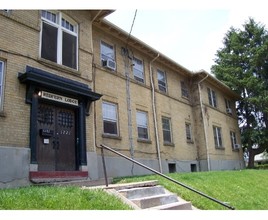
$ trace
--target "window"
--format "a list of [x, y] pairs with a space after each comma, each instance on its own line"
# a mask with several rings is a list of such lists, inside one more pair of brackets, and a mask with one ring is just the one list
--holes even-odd
[[192, 142], [192, 137], [191, 124], [189, 123], [185, 123], [186, 134], [186, 138], [187, 142]]
[[171, 122], [170, 118], [162, 117], [162, 123], [163, 135], [164, 143], [172, 143], [171, 130]]
[[106, 102], [103, 102], [102, 106], [103, 120], [103, 131], [105, 134], [118, 135], [118, 130], [117, 109], [117, 105], [115, 104], [110, 103]]
[[167, 91], [166, 80], [166, 76], [165, 72], [161, 71], [162, 70], [157, 70], [158, 86], [159, 90], [166, 93]]
[[214, 107], [217, 108], [217, 102], [216, 95], [215, 91], [209, 88], [207, 89], [208, 93], [209, 104]]
[[101, 42], [101, 65], [113, 71], [117, 70], [116, 69], [115, 55], [114, 48], [113, 46], [109, 44], [102, 41]]
[[77, 47], [78, 41], [78, 27], [74, 22], [67, 18], [61, 13], [56, 13], [42, 10], [42, 20], [41, 53], [41, 57], [59, 64], [70, 67], [70, 68], [77, 69], [78, 45]]
[[184, 81], [181, 81], [181, 91], [182, 97], [189, 98], [189, 89], [187, 85]]
[[233, 149], [237, 149], [238, 147], [236, 137], [236, 133], [232, 131], [230, 131], [231, 144], [232, 148]]
[[4, 110], [3, 109], [3, 100], [4, 84], [4, 62], [0, 60], [0, 111]]
[[133, 60], [133, 69], [134, 79], [140, 82], [144, 83], [144, 77], [143, 62], [144, 61], [140, 60], [139, 59], [134, 57]]
[[149, 136], [148, 138], [148, 126], [147, 113], [145, 112], [137, 111], [136, 116], [137, 127], [138, 133], [138, 138], [140, 139], [144, 139], [148, 140]]
[[104, 60], [112, 59], [111, 60], [115, 61], [114, 47], [111, 45], [102, 41], [101, 42], [101, 58], [102, 62]]
[[231, 101], [227, 99], [225, 99], [226, 111], [227, 113], [232, 115]]
[[217, 148], [221, 148], [223, 147], [222, 143], [222, 139], [221, 128], [216, 126], [213, 126], [214, 140], [216, 149]]

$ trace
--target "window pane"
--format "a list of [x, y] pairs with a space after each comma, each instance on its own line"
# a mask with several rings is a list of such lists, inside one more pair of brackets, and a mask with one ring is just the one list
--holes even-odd
[[103, 125], [104, 133], [117, 135], [118, 134], [117, 119], [117, 110], [116, 105], [108, 103], [104, 103], [102, 104], [103, 120]]
[[212, 89], [212, 97], [213, 103], [213, 107], [217, 107], [217, 103], [215, 90], [214, 92]]
[[42, 41], [41, 56], [42, 58], [55, 62], [57, 62], [57, 28], [54, 27], [44, 22], [43, 21], [42, 37]]
[[[0, 61], [0, 88], [2, 85], [3, 71], [3, 63], [4, 62]], [[0, 91], [1, 93], [1, 89]]]
[[159, 70], [158, 71], [158, 86], [160, 91], [166, 92], [166, 82], [165, 73]]
[[221, 128], [219, 127], [214, 126], [213, 128], [214, 138], [215, 143], [215, 147], [222, 147], [223, 145], [222, 146], [222, 141]]
[[137, 112], [137, 122], [138, 126], [142, 126], [147, 127], [147, 117], [146, 113], [142, 112]]
[[3, 93], [2, 89], [3, 91], [3, 87], [4, 79], [3, 81], [4, 77], [4, 64], [1, 60], [0, 63], [0, 112], [2, 109], [2, 97], [3, 99], [2, 95]]
[[114, 60], [114, 51], [113, 46], [110, 45], [104, 42], [101, 42], [101, 58], [104, 60], [106, 60], [110, 58], [110, 59]]
[[104, 103], [103, 104], [103, 118], [105, 119], [116, 120], [116, 106], [112, 104]]
[[56, 14], [52, 13], [48, 11], [42, 10], [42, 17], [43, 17], [55, 23], [56, 23]]
[[207, 89], [208, 93], [209, 104], [212, 105], [212, 99], [211, 94], [211, 90], [209, 88]]
[[170, 142], [172, 142], [171, 137], [170, 120], [171, 119], [166, 118], [162, 118], [162, 124], [163, 134], [164, 142], [172, 143]]
[[142, 82], [144, 82], [143, 64], [144, 63], [140, 60], [134, 57], [133, 61], [134, 67], [133, 65], [133, 70], [134, 78], [139, 81]]
[[76, 36], [63, 32], [63, 36], [62, 53], [62, 64], [69, 67], [76, 69], [77, 67], [77, 40]]
[[113, 122], [104, 120], [103, 122], [104, 132], [104, 133], [108, 134], [112, 134], [116, 135], [117, 133], [117, 126], [116, 122]]
[[189, 96], [188, 88], [185, 82], [183, 81], [181, 81], [181, 90], [182, 96], [188, 98]]
[[171, 136], [170, 131], [163, 131], [164, 141], [165, 142], [171, 143]]
[[186, 132], [186, 139], [189, 141], [191, 141], [192, 137], [191, 136], [191, 128], [190, 124], [185, 124]]
[[147, 128], [139, 127], [138, 128], [138, 138], [144, 139], [148, 139], [148, 132]]
[[147, 114], [144, 112], [137, 112], [136, 117], [138, 133], [138, 138], [147, 139], [148, 139], [148, 131], [147, 118]]

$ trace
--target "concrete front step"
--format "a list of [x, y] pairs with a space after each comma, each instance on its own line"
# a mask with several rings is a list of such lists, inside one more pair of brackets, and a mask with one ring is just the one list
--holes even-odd
[[193, 208], [192, 209], [192, 204], [190, 202], [182, 201], [177, 201], [179, 202], [175, 202], [171, 203], [158, 206], [151, 207], [146, 209], [147, 210], [192, 210]]
[[145, 197], [153, 196], [161, 194], [165, 194], [165, 189], [161, 186], [157, 185], [159, 186], [144, 187], [140, 187], [128, 189], [124, 189], [117, 191], [120, 193], [124, 196], [129, 199], [135, 199]]
[[159, 194], [161, 195], [157, 195], [144, 197], [134, 199], [130, 199], [130, 200], [142, 209], [144, 209], [161, 205], [169, 204], [174, 202], [178, 202], [178, 200], [177, 195], [173, 194]]

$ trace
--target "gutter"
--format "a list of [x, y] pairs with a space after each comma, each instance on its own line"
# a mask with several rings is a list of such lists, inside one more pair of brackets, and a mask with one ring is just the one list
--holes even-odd
[[149, 65], [150, 79], [151, 86], [152, 90], [151, 89], [152, 99], [152, 105], [153, 113], [154, 125], [155, 133], [156, 143], [157, 153], [159, 164], [159, 170], [162, 174], [161, 154], [160, 156], [160, 154], [159, 137], [157, 119], [156, 111], [155, 98], [155, 89], [153, 80], [152, 67], [152, 63], [160, 56], [159, 53], [158, 53], [156, 57], [152, 60], [151, 60]]

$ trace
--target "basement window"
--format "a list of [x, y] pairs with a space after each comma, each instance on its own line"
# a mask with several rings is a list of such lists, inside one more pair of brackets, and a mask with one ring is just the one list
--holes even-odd
[[168, 165], [169, 173], [176, 173], [176, 164], [174, 163], [169, 163]]

